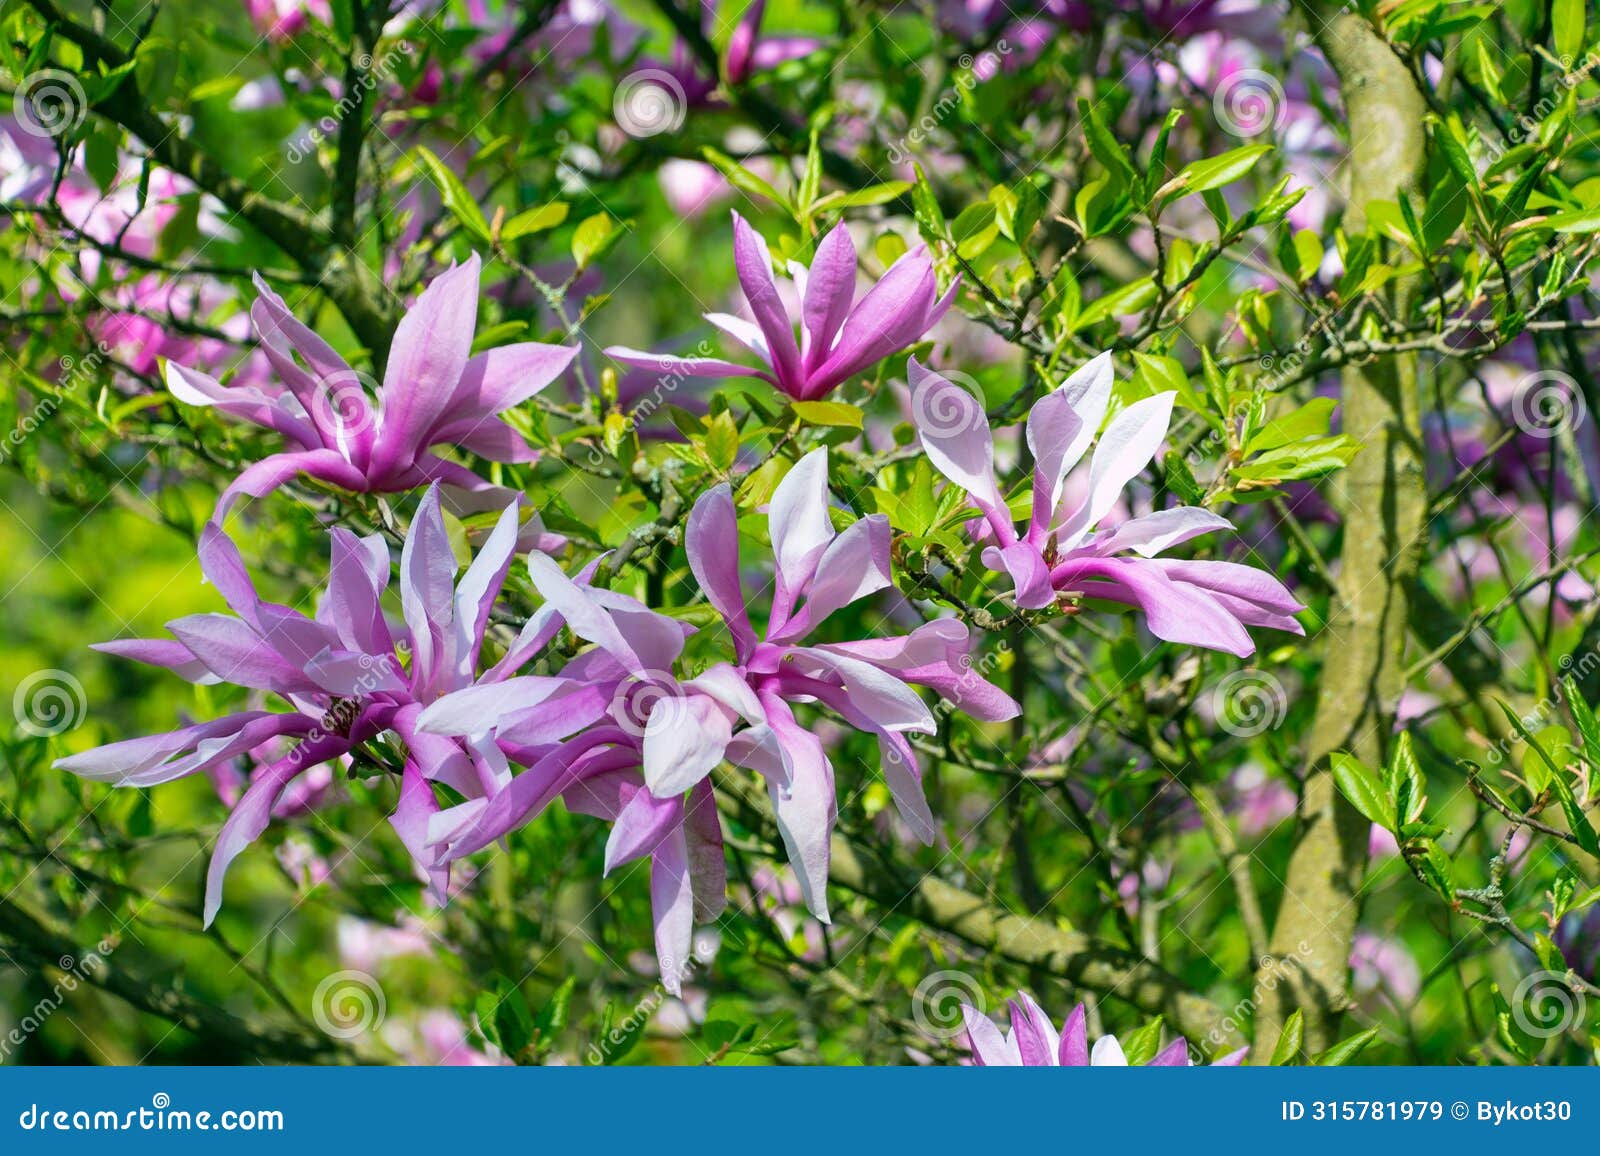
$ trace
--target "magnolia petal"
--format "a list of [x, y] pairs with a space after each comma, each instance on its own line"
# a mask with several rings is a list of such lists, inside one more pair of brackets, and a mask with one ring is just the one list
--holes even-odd
[[652, 793], [663, 798], [680, 795], [711, 772], [723, 759], [732, 731], [730, 720], [721, 705], [705, 694], [667, 695], [655, 701], [647, 717], [643, 742], [643, 768], [645, 780]]
[[874, 513], [850, 525], [829, 544], [818, 561], [801, 611], [779, 631], [769, 630], [768, 641], [775, 643], [792, 641], [803, 637], [838, 609], [892, 585], [890, 558], [891, 528], [886, 516]]
[[1126, 487], [1155, 456], [1170, 424], [1175, 393], [1165, 393], [1139, 400], [1126, 407], [1112, 420], [1097, 444], [1090, 467], [1089, 493], [1078, 509], [1060, 527], [1058, 536], [1061, 549], [1070, 549], [1112, 509]]
[[914, 356], [908, 363], [908, 377], [913, 390], [912, 416], [928, 459], [942, 475], [971, 496], [1005, 545], [1016, 539], [1008, 509], [995, 481], [992, 438], [984, 408], [969, 392], [923, 366]]
[[745, 296], [756, 322], [765, 336], [773, 367], [780, 385], [792, 393], [802, 380], [800, 358], [791, 320], [779, 294], [773, 277], [771, 258], [765, 241], [738, 213], [734, 212], [734, 254], [736, 271]]
[[681, 997], [683, 981], [693, 970], [694, 893], [682, 829], [672, 832], [656, 849], [651, 866], [651, 893], [657, 957], [663, 987], [671, 994]]
[[1039, 549], [1032, 541], [1023, 540], [1004, 547], [985, 547], [981, 556], [983, 563], [991, 569], [1006, 571], [1014, 581], [1016, 605], [1026, 609], [1039, 609], [1049, 606], [1055, 598], [1050, 569]]
[[372, 455], [372, 471], [379, 476], [410, 464], [432, 441], [433, 430], [454, 399], [470, 356], [478, 306], [479, 260], [475, 252], [464, 262], [435, 277], [400, 321], [392, 341], [382, 391], [383, 422]]
[[1080, 1003], [1069, 1014], [1062, 1030], [1059, 1047], [1059, 1066], [1088, 1066], [1090, 1061], [1089, 1049], [1087, 1039], [1086, 1012], [1084, 1005]]
[[1154, 557], [1170, 547], [1204, 534], [1233, 528], [1232, 523], [1219, 515], [1198, 507], [1180, 506], [1161, 510], [1128, 520], [1109, 532], [1099, 535], [1086, 547], [1099, 554], [1109, 555], [1129, 549], [1146, 558]]
[[706, 492], [696, 503], [688, 518], [685, 534], [685, 547], [691, 570], [711, 605], [717, 609], [734, 639], [738, 657], [743, 662], [755, 647], [757, 639], [750, 622], [740, 579], [737, 514], [730, 486], [723, 483]]

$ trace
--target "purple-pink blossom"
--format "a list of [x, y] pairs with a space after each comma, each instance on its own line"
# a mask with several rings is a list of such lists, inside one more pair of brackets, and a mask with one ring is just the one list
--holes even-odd
[[908, 734], [935, 730], [934, 717], [916, 690], [925, 686], [976, 719], [1010, 719], [1019, 707], [970, 666], [968, 628], [957, 620], [930, 621], [908, 635], [809, 645], [806, 638], [836, 610], [891, 586], [888, 520], [874, 514], [836, 532], [829, 511], [825, 447], [798, 462], [774, 491], [766, 517], [776, 565], [776, 586], [764, 636], [752, 626], [740, 574], [737, 514], [730, 488], [722, 484], [703, 495], [689, 515], [685, 543], [691, 569], [732, 636], [733, 661], [713, 664], [690, 679], [674, 673], [691, 628], [628, 597], [575, 580], [538, 552], [529, 556], [529, 574], [546, 603], [527, 629], [552, 633], [562, 625], [593, 646], [553, 676], [514, 676], [458, 690], [429, 706], [418, 722], [423, 731], [489, 740], [524, 769], [499, 790], [444, 811], [431, 822], [429, 839], [442, 863], [479, 850], [537, 814], [559, 795], [573, 809], [613, 821], [606, 853], [607, 870], [648, 854], [661, 974], [673, 992], [686, 973], [692, 927], [726, 902], [720, 831], [708, 776], [723, 761], [758, 771], [765, 780], [786, 849], [812, 913], [826, 921], [830, 837], [837, 818], [833, 767], [818, 737], [795, 715], [796, 705], [823, 709], [878, 741], [882, 771], [899, 813], [917, 839], [931, 843], [936, 832]]
[[1224, 517], [1198, 507], [1174, 506], [1112, 523], [1112, 516], [1126, 488], [1158, 452], [1170, 424], [1175, 393], [1158, 394], [1126, 405], [1100, 430], [1110, 404], [1113, 372], [1110, 354], [1101, 354], [1034, 405], [1027, 419], [1026, 440], [1035, 462], [1027, 528], [1020, 534], [995, 474], [993, 440], [983, 406], [973, 395], [912, 359], [909, 366], [914, 416], [925, 452], [936, 469], [970, 496], [981, 513], [987, 544], [981, 555], [985, 565], [1012, 577], [1018, 607], [1042, 610], [1064, 595], [1099, 598], [1138, 607], [1156, 638], [1247, 656], [1255, 650], [1247, 625], [1305, 633], [1293, 616], [1304, 608], [1278, 579], [1255, 567], [1224, 561], [1193, 561], [1158, 557], [1170, 548], [1201, 535], [1233, 527]]
[[709, 312], [705, 319], [744, 346], [762, 363], [755, 367], [710, 357], [676, 357], [619, 346], [605, 350], [615, 360], [663, 373], [699, 377], [755, 377], [769, 382], [794, 400], [820, 400], [846, 380], [920, 340], [947, 312], [959, 287], [958, 277], [941, 297], [931, 258], [921, 245], [903, 254], [859, 300], [855, 296], [858, 252], [846, 226], [840, 223], [821, 240], [809, 268], [791, 260], [786, 267], [802, 304], [799, 335], [773, 274], [772, 260], [765, 239], [735, 212], [735, 266], [751, 317]]
[[[1090, 1047], [1085, 1006], [1080, 1003], [1071, 1011], [1059, 1032], [1032, 996], [1021, 991], [1009, 1002], [1010, 1028], [1004, 1032], [979, 1009], [964, 1004], [962, 1008], [967, 1039], [975, 1066], [1128, 1066], [1128, 1059], [1120, 1042], [1112, 1035], [1100, 1036]], [[1190, 1066], [1189, 1044], [1183, 1037], [1176, 1037], [1144, 1066]], [[1248, 1049], [1241, 1049], [1215, 1060], [1213, 1066], [1235, 1066], [1241, 1063]]]
[[206, 880], [205, 919], [209, 924], [221, 904], [223, 878], [231, 861], [264, 831], [278, 803], [295, 782], [389, 729], [399, 734], [408, 749], [392, 823], [439, 901], [444, 898], [449, 868], [424, 852], [428, 820], [438, 809], [429, 782], [441, 782], [470, 797], [501, 788], [510, 775], [498, 750], [417, 730], [422, 705], [474, 681], [490, 608], [508, 571], [518, 535], [517, 508], [510, 505], [459, 582], [435, 486], [423, 498], [401, 554], [400, 585], [404, 629], [392, 631], [380, 603], [390, 580], [390, 554], [381, 534], [361, 538], [339, 527], [331, 531], [332, 555], [327, 585], [312, 617], [259, 597], [235, 546], [214, 522], [206, 525], [199, 543], [202, 569], [234, 614], [193, 614], [167, 624], [172, 640], [123, 640], [100, 644], [96, 649], [166, 669], [196, 684], [228, 683], [274, 694], [290, 706], [286, 711], [247, 710], [154, 736], [112, 743], [59, 760], [58, 768], [117, 786], [149, 787], [214, 769], [240, 756], [270, 750], [274, 756], [253, 773], [219, 834]]
[[577, 349], [529, 342], [497, 347], [472, 356], [479, 287], [479, 260], [475, 254], [434, 279], [398, 324], [381, 387], [348, 365], [317, 333], [296, 319], [282, 299], [257, 277], [259, 296], [250, 313], [263, 351], [281, 381], [280, 388], [226, 387], [204, 373], [169, 361], [165, 378], [175, 398], [188, 404], [213, 407], [223, 414], [279, 433], [292, 449], [269, 456], [246, 469], [220, 496], [217, 515], [220, 519], [239, 496], [262, 497], [301, 473], [351, 492], [397, 492], [439, 481], [467, 491], [489, 491], [491, 485], [466, 467], [432, 452], [436, 446], [454, 446], [488, 460], [512, 463], [532, 461], [537, 453], [498, 416], [541, 391], [568, 367]]

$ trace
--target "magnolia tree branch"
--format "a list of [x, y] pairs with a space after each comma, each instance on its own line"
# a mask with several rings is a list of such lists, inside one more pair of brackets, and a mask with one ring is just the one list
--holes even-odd
[[151, 980], [124, 966], [109, 953], [101, 954], [95, 967], [82, 966], [86, 949], [13, 900], [0, 898], [0, 942], [6, 955], [18, 964], [39, 969], [62, 967], [65, 959], [79, 960], [79, 966], [68, 965], [76, 980], [104, 990], [137, 1009], [177, 1025], [203, 1040], [256, 1059], [285, 1062], [327, 1061], [352, 1057], [338, 1041], [298, 1025], [279, 1026], [245, 1022], [220, 1008], [185, 995], [173, 986], [170, 976]]
[[[1188, 989], [1181, 980], [1133, 952], [1109, 946], [1081, 932], [1064, 930], [1044, 919], [1015, 914], [931, 875], [911, 873], [843, 835], [835, 833], [831, 842], [830, 882], [880, 905], [885, 915], [900, 915], [954, 936], [976, 948], [1078, 987], [1116, 997], [1147, 1013], [1163, 1015], [1168, 1025], [1206, 1053], [1227, 1052], [1245, 1042], [1222, 1007]], [[776, 830], [765, 795], [746, 775], [737, 772], [718, 776], [719, 804], [742, 824], [755, 823], [767, 833]]]
[[[315, 279], [380, 366], [397, 323], [372, 286], [364, 265], [350, 250], [337, 245], [317, 215], [268, 197], [228, 172], [180, 130], [164, 121], [142, 96], [136, 76], [130, 73], [97, 103], [96, 110], [138, 137], [156, 162], [214, 196], [274, 244]], [[87, 64], [116, 69], [127, 65], [131, 58], [115, 43], [68, 18], [51, 0], [26, 0], [38, 14], [53, 25], [57, 34], [83, 48]]]
[[[1344, 748], [1370, 764], [1380, 764], [1404, 682], [1403, 650], [1410, 622], [1410, 592], [1419, 567], [1427, 505], [1420, 438], [1420, 400], [1415, 354], [1393, 354], [1343, 368], [1342, 429], [1365, 444], [1340, 481], [1344, 497], [1342, 553], [1314, 719], [1305, 747], [1306, 772], [1299, 807], [1299, 827], [1266, 957], [1258, 963], [1254, 1060], [1265, 1064], [1289, 1014], [1297, 1007], [1304, 1015], [1304, 1049], [1313, 1054], [1335, 1043], [1339, 1015], [1348, 1003], [1348, 961], [1359, 909], [1358, 892], [1366, 864], [1369, 824], [1338, 794], [1327, 762], [1330, 752]], [[1425, 170], [1424, 100], [1405, 64], [1365, 18], [1323, 4], [1302, 0], [1319, 44], [1339, 78], [1351, 138], [1349, 202], [1344, 224], [1351, 236], [1365, 232], [1368, 204], [1410, 196]], [[1412, 301], [1413, 286], [1403, 282], [1391, 293], [1391, 311], [1402, 316]]]

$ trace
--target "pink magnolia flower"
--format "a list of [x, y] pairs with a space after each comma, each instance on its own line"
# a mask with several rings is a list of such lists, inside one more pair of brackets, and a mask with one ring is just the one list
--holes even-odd
[[436, 485], [430, 489], [410, 527], [401, 557], [400, 580], [404, 632], [391, 632], [380, 603], [390, 578], [389, 553], [381, 535], [360, 538], [339, 527], [331, 531], [332, 557], [326, 590], [313, 617], [259, 598], [234, 545], [213, 521], [201, 532], [201, 568], [235, 614], [196, 614], [167, 624], [174, 640], [124, 640], [101, 644], [96, 649], [161, 667], [199, 684], [226, 682], [276, 694], [291, 706], [288, 711], [249, 710], [156, 736], [116, 742], [58, 760], [56, 766], [91, 780], [144, 788], [205, 771], [281, 737], [296, 745], [254, 774], [221, 829], [207, 876], [204, 917], [209, 925], [221, 904], [223, 878], [232, 860], [265, 831], [275, 806], [296, 781], [392, 728], [409, 749], [392, 822], [439, 902], [444, 901], [449, 869], [424, 853], [427, 824], [438, 808], [429, 781], [440, 781], [469, 797], [501, 788], [510, 775], [497, 749], [442, 738], [415, 728], [423, 704], [473, 681], [489, 611], [508, 571], [517, 536], [517, 508], [509, 506], [458, 584]]
[[[911, 359], [914, 416], [925, 451], [936, 470], [973, 497], [992, 542], [981, 554], [985, 565], [1011, 575], [1018, 605], [1033, 610], [1050, 606], [1060, 594], [1076, 594], [1130, 604], [1143, 611], [1152, 634], [1161, 639], [1248, 656], [1256, 647], [1244, 627], [1261, 626], [1304, 634], [1293, 615], [1303, 608], [1277, 578], [1255, 568], [1225, 561], [1186, 561], [1156, 557], [1169, 548], [1197, 536], [1232, 527], [1225, 518], [1198, 507], [1169, 507], [1110, 526], [1103, 524], [1127, 486], [1157, 453], [1170, 423], [1175, 394], [1160, 394], [1129, 404], [1109, 422], [1085, 468], [1081, 466], [1109, 407], [1113, 375], [1110, 354], [1102, 354], [1033, 406], [1025, 434], [1035, 461], [1029, 528], [1020, 536], [994, 473], [992, 439], [983, 407], [971, 394]], [[1065, 500], [1074, 466], [1087, 494], [1075, 504]]]
[[791, 704], [815, 702], [854, 728], [877, 737], [882, 770], [899, 814], [919, 841], [930, 844], [937, 832], [922, 789], [920, 768], [906, 733], [935, 731], [933, 716], [913, 688], [925, 686], [971, 717], [993, 722], [1014, 717], [1019, 705], [974, 670], [968, 657], [972, 641], [964, 624], [952, 619], [929, 621], [905, 636], [806, 645], [806, 638], [834, 612], [891, 585], [889, 523], [883, 515], [871, 515], [836, 533], [829, 511], [827, 451], [824, 446], [803, 457], [775, 489], [769, 506], [768, 525], [777, 574], [764, 637], [754, 631], [740, 579], [737, 513], [726, 483], [701, 496], [686, 525], [686, 551], [695, 577], [733, 636], [737, 666], [748, 692], [738, 708], [753, 725], [737, 738], [729, 757], [764, 774], [788, 853], [811, 911], [827, 922], [826, 885], [834, 811], [833, 769], [816, 735], [796, 720]]
[[[1079, 1003], [1070, 1014], [1059, 1033], [1031, 995], [1019, 991], [1010, 1004], [1010, 1030], [1002, 1033], [998, 1026], [979, 1010], [967, 1004], [962, 1009], [974, 1066], [1128, 1066], [1126, 1055], [1116, 1036], [1104, 1035], [1088, 1046], [1085, 1005]], [[1177, 1037], [1148, 1062], [1146, 1066], [1190, 1066], [1187, 1040]], [[1246, 1055], [1247, 1047], [1219, 1058], [1212, 1066], [1238, 1066]]]
[[[726, 883], [721, 831], [709, 782], [703, 776], [684, 792], [651, 791], [644, 768], [672, 764], [681, 757], [702, 760], [720, 738], [725, 745], [732, 727], [720, 702], [737, 676], [722, 665], [680, 685], [670, 672], [691, 627], [654, 612], [628, 596], [586, 586], [566, 576], [552, 560], [536, 552], [529, 556], [529, 575], [547, 604], [525, 626], [523, 637], [479, 683], [442, 696], [422, 713], [418, 724], [425, 734], [476, 737], [526, 768], [490, 794], [432, 815], [425, 838], [432, 864], [442, 866], [481, 849], [537, 815], [559, 795], [569, 809], [613, 822], [605, 859], [605, 872], [649, 856], [657, 954], [664, 987], [676, 995], [691, 969], [694, 925], [714, 919], [725, 906]], [[517, 669], [563, 627], [596, 647], [566, 664], [560, 676], [497, 676]]]
[[714, 664], [688, 680], [673, 673], [691, 628], [612, 591], [586, 587], [538, 552], [529, 556], [529, 574], [547, 604], [527, 628], [552, 633], [562, 625], [595, 647], [565, 665], [559, 677], [519, 675], [459, 690], [428, 706], [417, 724], [423, 731], [491, 740], [510, 760], [527, 767], [500, 790], [438, 814], [428, 835], [441, 864], [486, 847], [562, 796], [570, 808], [614, 822], [605, 854], [608, 870], [649, 854], [657, 949], [665, 985], [676, 993], [689, 965], [693, 925], [720, 912], [725, 901], [722, 838], [708, 775], [725, 760], [764, 776], [784, 841], [810, 910], [826, 922], [829, 839], [836, 821], [833, 769], [817, 736], [794, 716], [794, 703], [815, 704], [878, 740], [883, 772], [900, 814], [917, 837], [930, 843], [936, 832], [907, 732], [935, 730], [933, 715], [913, 688], [925, 685], [974, 718], [1006, 719], [1018, 706], [969, 667], [967, 627], [953, 619], [927, 623], [906, 636], [806, 646], [805, 637], [836, 610], [890, 585], [888, 522], [877, 514], [836, 533], [828, 511], [826, 448], [808, 454], [779, 484], [769, 506], [768, 523], [777, 565], [777, 588], [764, 639], [754, 632], [740, 581], [737, 516], [728, 485], [703, 494], [688, 518], [685, 550], [708, 601], [723, 615], [734, 641], [734, 661]]
[[382, 387], [374, 388], [310, 328], [295, 319], [281, 298], [259, 279], [252, 319], [266, 356], [286, 387], [281, 393], [255, 388], [226, 388], [207, 374], [168, 362], [166, 379], [173, 396], [188, 404], [215, 407], [225, 415], [279, 432], [293, 448], [251, 465], [221, 494], [217, 514], [220, 519], [239, 495], [261, 497], [301, 473], [353, 492], [399, 492], [437, 480], [473, 492], [493, 488], [469, 469], [430, 452], [435, 445], [454, 445], [492, 461], [533, 461], [537, 452], [496, 416], [536, 395], [569, 366], [577, 349], [527, 342], [471, 354], [478, 298], [479, 264], [476, 254], [436, 278], [402, 319], [394, 336]]
[[846, 225], [840, 224], [824, 237], [809, 268], [790, 261], [788, 268], [803, 305], [798, 344], [794, 324], [779, 294], [766, 241], [735, 212], [735, 265], [753, 320], [720, 313], [705, 314], [706, 320], [748, 348], [765, 366], [755, 368], [711, 357], [674, 357], [617, 346], [605, 351], [618, 361], [668, 374], [703, 377], [756, 377], [769, 382], [795, 400], [819, 400], [847, 379], [919, 340], [946, 313], [959, 287], [959, 277], [941, 298], [932, 262], [922, 246], [905, 253], [859, 301], [855, 299], [857, 252]]

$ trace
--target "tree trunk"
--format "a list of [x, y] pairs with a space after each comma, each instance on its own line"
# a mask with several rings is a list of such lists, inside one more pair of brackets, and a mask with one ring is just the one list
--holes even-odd
[[[1305, 752], [1307, 770], [1299, 807], [1299, 828], [1267, 957], [1257, 962], [1253, 1060], [1266, 1063], [1287, 1016], [1297, 1007], [1304, 1015], [1305, 1049], [1311, 1054], [1336, 1043], [1338, 1018], [1348, 1002], [1348, 959], [1359, 910], [1358, 893], [1367, 860], [1368, 824], [1337, 792], [1327, 765], [1329, 752], [1346, 749], [1373, 766], [1382, 761], [1404, 679], [1403, 650], [1408, 628], [1410, 588], [1419, 566], [1427, 503], [1419, 434], [1420, 401], [1415, 356], [1403, 354], [1348, 367], [1342, 375], [1342, 428], [1365, 445], [1346, 471], [1331, 480], [1344, 514], [1343, 542], [1334, 608], [1324, 636], [1325, 657], [1313, 724]], [[1317, 41], [1339, 77], [1351, 141], [1349, 164], [1350, 197], [1344, 223], [1348, 235], [1363, 234], [1368, 203], [1410, 195], [1425, 170], [1424, 102], [1403, 62], [1364, 18], [1306, 5]], [[1403, 316], [1414, 289], [1398, 283], [1391, 294], [1394, 311]]]

